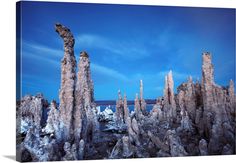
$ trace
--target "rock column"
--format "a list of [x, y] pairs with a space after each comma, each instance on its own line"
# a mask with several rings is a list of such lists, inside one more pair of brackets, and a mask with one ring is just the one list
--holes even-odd
[[60, 107], [59, 105], [60, 111], [61, 125], [63, 137], [64, 140], [70, 140], [72, 135], [72, 116], [74, 105], [75, 100], [74, 98], [74, 94], [76, 75], [76, 60], [74, 54], [74, 45], [75, 41], [73, 35], [70, 30], [66, 27], [60, 24], [56, 24], [55, 27], [56, 31], [64, 41], [64, 56], [62, 60], [61, 61], [61, 85], [59, 97], [60, 101]]
[[146, 111], [146, 103], [143, 97], [143, 83], [141, 79], [140, 82], [140, 105], [142, 113], [145, 113]]
[[129, 109], [127, 105], [127, 98], [125, 93], [124, 98], [124, 103], [123, 101], [124, 109], [124, 122], [127, 123], [127, 119], [129, 116]]
[[117, 125], [121, 125], [123, 122], [124, 109], [123, 102], [120, 90], [118, 90], [118, 98], [116, 102], [116, 112], [115, 113], [116, 117], [116, 121]]
[[176, 105], [174, 97], [174, 83], [172, 75], [172, 71], [171, 70], [165, 78], [165, 82], [164, 95], [164, 116], [169, 122], [169, 120], [172, 121], [175, 117], [176, 119]]
[[98, 125], [96, 117], [95, 103], [94, 102], [93, 83], [91, 79], [90, 64], [89, 57], [87, 53], [83, 51], [80, 54], [79, 62], [78, 66], [79, 70], [78, 72], [76, 85], [75, 96], [75, 101], [74, 122], [74, 132], [76, 143], [77, 144], [79, 144], [81, 138], [82, 139], [86, 139], [83, 141], [92, 142], [94, 135], [94, 133], [97, 129]]

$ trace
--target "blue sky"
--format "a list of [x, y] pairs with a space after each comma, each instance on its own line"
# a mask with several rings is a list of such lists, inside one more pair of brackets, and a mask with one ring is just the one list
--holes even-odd
[[71, 29], [74, 35], [76, 41], [75, 46], [75, 53], [77, 61], [80, 51], [86, 50], [90, 57], [91, 64], [92, 78], [94, 82], [96, 100], [112, 99], [116, 99], [118, 88], [122, 93], [126, 92], [128, 99], [132, 101], [139, 90], [139, 79], [143, 80], [145, 98], [155, 98], [163, 94], [164, 82], [164, 77], [171, 69], [173, 72], [173, 76], [175, 84], [175, 89], [181, 83], [185, 81], [190, 74], [195, 79], [201, 79], [201, 72], [202, 52], [207, 51], [212, 52], [216, 83], [223, 85], [228, 85], [230, 79], [234, 79], [235, 49], [235, 9], [193, 8], [171, 7], [121, 5], [87, 4], [63, 3], [31, 2], [22, 2], [22, 95], [29, 94], [35, 95], [38, 92], [42, 92], [46, 98], [50, 100], [55, 99], [58, 101], [58, 96], [60, 85], [60, 62], [63, 56], [63, 41], [54, 30], [54, 24], [59, 22]]

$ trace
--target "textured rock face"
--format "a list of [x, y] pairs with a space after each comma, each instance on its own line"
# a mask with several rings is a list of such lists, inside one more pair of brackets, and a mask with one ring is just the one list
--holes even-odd
[[119, 89], [118, 94], [118, 98], [116, 102], [116, 111], [115, 113], [116, 117], [116, 121], [117, 125], [122, 125], [124, 121], [124, 106], [121, 93]]
[[137, 116], [138, 117], [141, 113], [141, 108], [139, 99], [138, 94], [136, 94], [135, 101], [135, 107], [134, 105], [135, 109], [135, 113]]
[[62, 159], [64, 161], [76, 160], [77, 158], [76, 147], [73, 143], [72, 147], [71, 144], [69, 142], [65, 142], [63, 149], [64, 149], [65, 153], [66, 153]]
[[124, 103], [123, 101], [124, 107], [124, 122], [127, 123], [127, 119], [129, 116], [129, 109], [127, 105], [127, 98], [125, 93], [124, 98]]
[[56, 31], [64, 41], [64, 56], [62, 60], [61, 61], [61, 84], [59, 96], [60, 102], [60, 107], [59, 105], [60, 110], [60, 114], [61, 122], [63, 137], [62, 139], [69, 140], [70, 140], [72, 136], [71, 134], [73, 130], [72, 125], [72, 117], [74, 106], [75, 101], [74, 94], [76, 75], [76, 60], [74, 54], [74, 43], [75, 43], [73, 35], [68, 28], [60, 24], [56, 24], [55, 27]]
[[80, 139], [82, 139], [86, 142], [90, 142], [92, 141], [94, 136], [94, 132], [98, 129], [98, 125], [96, 113], [96, 107], [94, 101], [93, 83], [91, 78], [90, 65], [89, 57], [87, 53], [83, 51], [83, 52], [80, 53], [80, 57], [78, 66], [79, 70], [78, 72], [77, 79], [75, 94], [75, 101], [74, 122], [74, 129], [75, 139], [78, 145], [80, 141]]
[[214, 91], [213, 93], [214, 77], [214, 71], [213, 66], [211, 60], [211, 54], [209, 53], [203, 53], [202, 58], [203, 62], [202, 67], [202, 91], [203, 99], [204, 109], [207, 113], [207, 111], [212, 111], [213, 107], [213, 103], [214, 103], [213, 99]]
[[140, 105], [142, 113], [145, 114], [146, 112], [146, 103], [143, 97], [143, 82], [144, 81], [140, 80]]
[[205, 139], [201, 139], [199, 142], [199, 148], [200, 154], [204, 156], [204, 155], [208, 155], [208, 149], [207, 145], [208, 145], [206, 140]]
[[[230, 93], [232, 97], [233, 96], [231, 92], [220, 86], [216, 85], [214, 81], [213, 71], [213, 66], [211, 63], [211, 55], [208, 53], [203, 53], [203, 61], [202, 72], [203, 76], [202, 83], [203, 108], [204, 109], [203, 114], [204, 132], [206, 136], [209, 140], [208, 150], [210, 154], [215, 154], [219, 153], [222, 149], [222, 144], [226, 144], [224, 143], [227, 142], [231, 144], [233, 143], [233, 134], [234, 132], [231, 125], [230, 124], [230, 119], [231, 119], [228, 107], [228, 103], [227, 99], [230, 99]], [[231, 85], [231, 89], [232, 91], [232, 87]], [[225, 139], [227, 136], [227, 140]], [[228, 127], [223, 127], [226, 126]]]
[[129, 116], [127, 119], [127, 128], [129, 136], [129, 139], [137, 145], [139, 146], [140, 145], [139, 136], [140, 131], [139, 130], [138, 124], [135, 118], [131, 119]]
[[30, 96], [28, 95], [24, 97], [23, 98], [20, 103], [20, 105], [17, 112], [17, 121], [19, 121], [21, 126], [17, 127], [17, 132], [18, 134], [22, 134], [22, 133], [26, 134], [29, 129], [33, 126], [34, 126], [40, 130], [41, 129], [42, 115], [44, 106], [45, 108], [45, 103], [47, 103], [43, 96], [40, 94], [36, 96]]
[[114, 114], [112, 110], [111, 111], [110, 107], [106, 107], [104, 111], [103, 112], [99, 112], [98, 115], [98, 120], [101, 122], [105, 122], [103, 121], [109, 122], [110, 121], [114, 121]]
[[[214, 72], [210, 53], [203, 53], [202, 78], [202, 83], [196, 82], [190, 77], [187, 82], [182, 83], [177, 89], [177, 95], [174, 94], [174, 83], [171, 70], [165, 78], [164, 96], [158, 98], [150, 114], [146, 109], [146, 103], [143, 97], [143, 83], [141, 79], [140, 84], [140, 93], [136, 95], [134, 106], [134, 112], [129, 113], [126, 94], [123, 98], [119, 90], [118, 95], [118, 99], [116, 103], [116, 110], [115, 114], [108, 106], [103, 112], [97, 111], [94, 100], [94, 90], [91, 76], [89, 55], [84, 51], [80, 53], [77, 78], [75, 74], [76, 64], [74, 53], [74, 39], [72, 34], [69, 29], [59, 24], [56, 24], [56, 30], [62, 38], [64, 42], [64, 56], [61, 63], [61, 71], [60, 105], [58, 109], [56, 102], [52, 101], [49, 107], [47, 102], [42, 95], [32, 96], [25, 96], [17, 105], [17, 122], [19, 122], [19, 126], [17, 126], [17, 148], [21, 150], [22, 161], [44, 161], [67, 160], [99, 159], [110, 158], [160, 157], [196, 155], [227, 154], [235, 154], [235, 101], [234, 82], [231, 80], [228, 87], [224, 87], [217, 85], [214, 81]], [[48, 109], [48, 114], [45, 114]]]
[[172, 75], [172, 71], [171, 70], [165, 78], [165, 82], [164, 95], [164, 118], [168, 120], [173, 121], [176, 116], [176, 104], [174, 94], [174, 83]]
[[235, 101], [236, 98], [234, 88], [234, 84], [233, 80], [230, 80], [229, 89], [228, 90], [229, 94], [230, 108], [230, 113], [233, 114], [235, 113], [236, 99]]
[[213, 117], [212, 113], [214, 110], [213, 111], [214, 105], [213, 97], [214, 93], [214, 88], [213, 90], [214, 84], [214, 80], [213, 71], [214, 73], [213, 66], [211, 60], [211, 54], [209, 53], [203, 53], [202, 58], [203, 62], [202, 67], [202, 89], [203, 103], [204, 107], [203, 118], [205, 122], [204, 129], [206, 136], [209, 136], [209, 132], [211, 129], [211, 125]]
[[39, 130], [36, 128], [32, 128], [28, 131], [23, 143], [25, 149], [26, 148], [30, 153], [33, 161], [43, 161], [58, 160], [60, 157], [58, 151], [57, 152], [58, 147], [56, 142], [55, 139], [50, 139], [50, 138], [46, 136], [42, 138], [40, 137]]
[[116, 106], [115, 119], [117, 127], [121, 127], [125, 124], [127, 123], [127, 119], [129, 116], [129, 111], [127, 103], [127, 99], [126, 94], [124, 94], [124, 98], [122, 100], [122, 96], [120, 90], [118, 92], [118, 98], [116, 102]]
[[195, 119], [196, 115], [196, 108], [197, 106], [196, 101], [196, 97], [195, 86], [192, 80], [192, 79], [191, 75], [188, 79], [188, 82], [186, 83], [181, 84], [177, 89], [178, 91], [178, 96], [177, 96], [180, 108], [182, 109], [180, 110], [184, 110], [188, 111], [190, 119], [193, 120]]
[[185, 156], [189, 154], [185, 151], [185, 150], [181, 143], [180, 139], [176, 134], [175, 130], [169, 130], [168, 129], [167, 134], [168, 143], [170, 147], [170, 152], [171, 156]]
[[45, 128], [45, 132], [49, 134], [54, 134], [57, 136], [55, 137], [60, 137], [60, 133], [59, 133], [60, 131], [59, 124], [60, 126], [59, 121], [60, 117], [59, 116], [59, 110], [58, 110], [56, 105], [56, 101], [52, 101], [49, 108], [50, 109], [48, 113], [47, 124]]
[[143, 83], [141, 79], [140, 82], [140, 100], [137, 93], [135, 99], [135, 111], [136, 117], [139, 121], [139, 119], [143, 119], [143, 115], [147, 114], [146, 107], [146, 103], [143, 97]]

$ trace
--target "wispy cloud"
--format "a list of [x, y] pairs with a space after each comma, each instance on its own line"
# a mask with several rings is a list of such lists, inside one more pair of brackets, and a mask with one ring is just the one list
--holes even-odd
[[63, 54], [63, 49], [59, 50], [52, 48], [49, 47], [44, 45], [33, 42], [31, 42], [23, 41], [22, 44], [23, 49], [27, 50], [25, 51], [30, 51], [35, 53], [33, 54], [38, 54], [45, 57], [49, 57], [52, 56], [57, 57], [61, 57]]
[[140, 59], [149, 56], [150, 54], [146, 47], [136, 41], [132, 40], [112, 40], [108, 38], [97, 35], [87, 34], [82, 34], [77, 37], [78, 42], [79, 46], [81, 46], [87, 48], [92, 48], [101, 49], [105, 51], [107, 51], [112, 55], [119, 55], [119, 56], [127, 59], [131, 59], [135, 60], [136, 59]]
[[93, 63], [91, 63], [91, 68], [93, 72], [96, 72], [101, 73], [110, 77], [124, 81], [128, 81], [129, 80], [128, 77], [127, 77], [123, 74], [119, 72], [118, 71], [111, 68], [110, 68], [103, 66]]
[[53, 48], [48, 47], [44, 45], [33, 42], [22, 41], [23, 53], [22, 51], [23, 55], [22, 56], [27, 58], [31, 58], [32, 59], [41, 61], [46, 62], [50, 64], [52, 64], [56, 66], [59, 66], [60, 62], [61, 57], [62, 59], [63, 53], [63, 48], [62, 50], [58, 50]]

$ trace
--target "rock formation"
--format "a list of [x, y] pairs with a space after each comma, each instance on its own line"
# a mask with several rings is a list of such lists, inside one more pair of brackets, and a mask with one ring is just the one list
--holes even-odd
[[129, 116], [129, 109], [127, 105], [127, 98], [125, 93], [123, 102], [124, 108], [124, 122], [127, 123], [127, 119]]
[[[202, 58], [203, 56], [202, 77], [202, 85], [203, 107], [203, 115], [204, 131], [205, 135], [209, 140], [208, 150], [210, 154], [215, 154], [220, 153], [225, 143], [233, 144], [234, 140], [233, 136], [235, 132], [232, 127], [231, 124], [231, 120], [230, 113], [226, 112], [230, 110], [228, 109], [227, 108], [227, 99], [230, 98], [230, 92], [226, 92], [229, 91], [222, 87], [215, 84], [214, 80], [214, 76], [213, 72], [214, 72], [213, 66], [211, 62], [211, 54], [209, 53], [203, 53]], [[231, 88], [232, 90], [232, 85]]]
[[134, 104], [136, 117], [138, 119], [142, 119], [143, 117], [143, 115], [147, 114], [146, 109], [146, 103], [144, 98], [143, 97], [143, 83], [141, 79], [140, 82], [140, 97], [139, 99], [138, 94], [136, 94], [135, 101], [135, 106]]
[[116, 102], [116, 111], [115, 113], [116, 117], [116, 121], [117, 125], [122, 125], [124, 121], [124, 106], [122, 96], [120, 90], [118, 90], [118, 98]]
[[228, 90], [229, 94], [230, 108], [230, 113], [233, 114], [235, 113], [236, 99], [234, 88], [234, 84], [233, 80], [230, 80], [230, 82]]
[[63, 149], [64, 149], [65, 153], [64, 157], [61, 159], [64, 161], [76, 160], [77, 158], [76, 147], [74, 143], [71, 147], [71, 144], [69, 142], [65, 142]]
[[66, 141], [71, 139], [73, 135], [71, 135], [73, 130], [72, 125], [72, 116], [75, 102], [75, 98], [74, 94], [76, 77], [76, 60], [74, 54], [74, 45], [75, 41], [73, 35], [70, 30], [66, 27], [60, 24], [56, 24], [55, 27], [56, 31], [64, 41], [64, 56], [62, 60], [61, 61], [61, 84], [59, 96], [60, 104], [59, 109], [60, 107], [60, 116], [61, 120], [60, 121], [62, 128], [62, 138]]
[[176, 105], [174, 93], [174, 83], [172, 75], [172, 71], [170, 71], [166, 77], [165, 75], [165, 80], [164, 97], [164, 109], [163, 107], [164, 113], [164, 118], [168, 120], [173, 121], [176, 117]]
[[201, 139], [199, 142], [199, 147], [200, 155], [204, 155], [202, 156], [207, 155], [208, 155], [208, 149], [207, 145], [208, 145], [206, 140], [205, 139]]
[[96, 107], [94, 101], [93, 83], [91, 77], [90, 66], [89, 55], [84, 51], [80, 53], [79, 63], [78, 66], [79, 70], [78, 72], [76, 85], [75, 94], [75, 108], [73, 116], [74, 122], [73, 121], [75, 139], [77, 146], [82, 138], [85, 142], [92, 142], [94, 138], [96, 132], [98, 128], [98, 125], [96, 113]]
[[39, 94], [35, 96], [26, 95], [28, 96], [23, 97], [21, 101], [20, 100], [20, 105], [17, 111], [17, 121], [19, 122], [20, 126], [17, 126], [17, 134], [26, 134], [27, 132], [30, 128], [32, 126], [36, 127], [39, 130], [41, 130], [42, 124], [43, 111], [44, 107], [48, 105], [42, 94]]
[[98, 113], [98, 119], [100, 122], [104, 122], [105, 120], [105, 122], [114, 121], [114, 114], [112, 110], [111, 110], [109, 106], [107, 107], [106, 107], [104, 111]]
[[167, 136], [169, 146], [170, 148], [170, 152], [171, 156], [185, 156], [189, 154], [185, 151], [185, 150], [181, 143], [180, 139], [176, 134], [175, 130], [168, 130], [167, 133], [166, 138]]
[[44, 130], [46, 133], [54, 135], [52, 134], [55, 134], [57, 138], [58, 136], [59, 138], [60, 134], [59, 132], [60, 132], [59, 124], [60, 125], [58, 120], [60, 119], [59, 114], [59, 109], [58, 111], [56, 101], [53, 100], [50, 105], [49, 109], [50, 109], [48, 113], [47, 124]]
[[17, 102], [17, 137], [17, 158], [21, 161], [47, 161], [70, 160], [98, 159], [111, 158], [131, 158], [156, 157], [210, 155], [217, 154], [235, 154], [235, 110], [236, 104], [235, 100], [234, 83], [231, 79], [228, 86], [224, 87], [216, 84], [214, 80], [214, 72], [211, 53], [202, 53], [202, 82], [195, 81], [190, 77], [177, 88], [177, 94], [174, 93], [174, 82], [171, 70], [165, 77], [165, 84], [163, 97], [158, 97], [150, 113], [148, 112], [145, 101], [143, 95], [143, 83], [140, 79], [140, 93], [136, 95], [134, 103], [134, 110], [130, 114], [126, 95], [122, 98], [121, 92], [118, 90], [118, 98], [116, 102], [116, 110], [114, 114], [112, 108], [108, 106], [103, 112], [99, 109], [103, 107], [96, 107], [94, 96], [94, 88], [90, 70], [90, 64], [89, 55], [84, 51], [80, 53], [78, 65], [78, 73], [76, 77], [76, 62], [74, 54], [74, 40], [73, 35], [68, 28], [60, 24], [55, 25], [56, 30], [64, 42], [64, 56], [61, 62], [61, 86], [59, 96], [60, 103], [58, 108], [56, 101], [52, 101], [50, 106], [41, 94], [34, 96], [27, 95]]
[[188, 79], [187, 83], [183, 83], [177, 88], [178, 92], [178, 102], [181, 110], [185, 110], [188, 111], [190, 119], [193, 120], [195, 119], [196, 115], [196, 99], [195, 90], [195, 86], [192, 80], [192, 79], [191, 75]]
[[146, 103], [143, 97], [143, 83], [141, 79], [140, 82], [140, 105], [142, 113], [145, 114], [146, 112]]
[[137, 118], [141, 116], [139, 115], [142, 114], [141, 109], [140, 103], [139, 99], [138, 94], [136, 94], [134, 106], [135, 110], [135, 115], [136, 113]]

